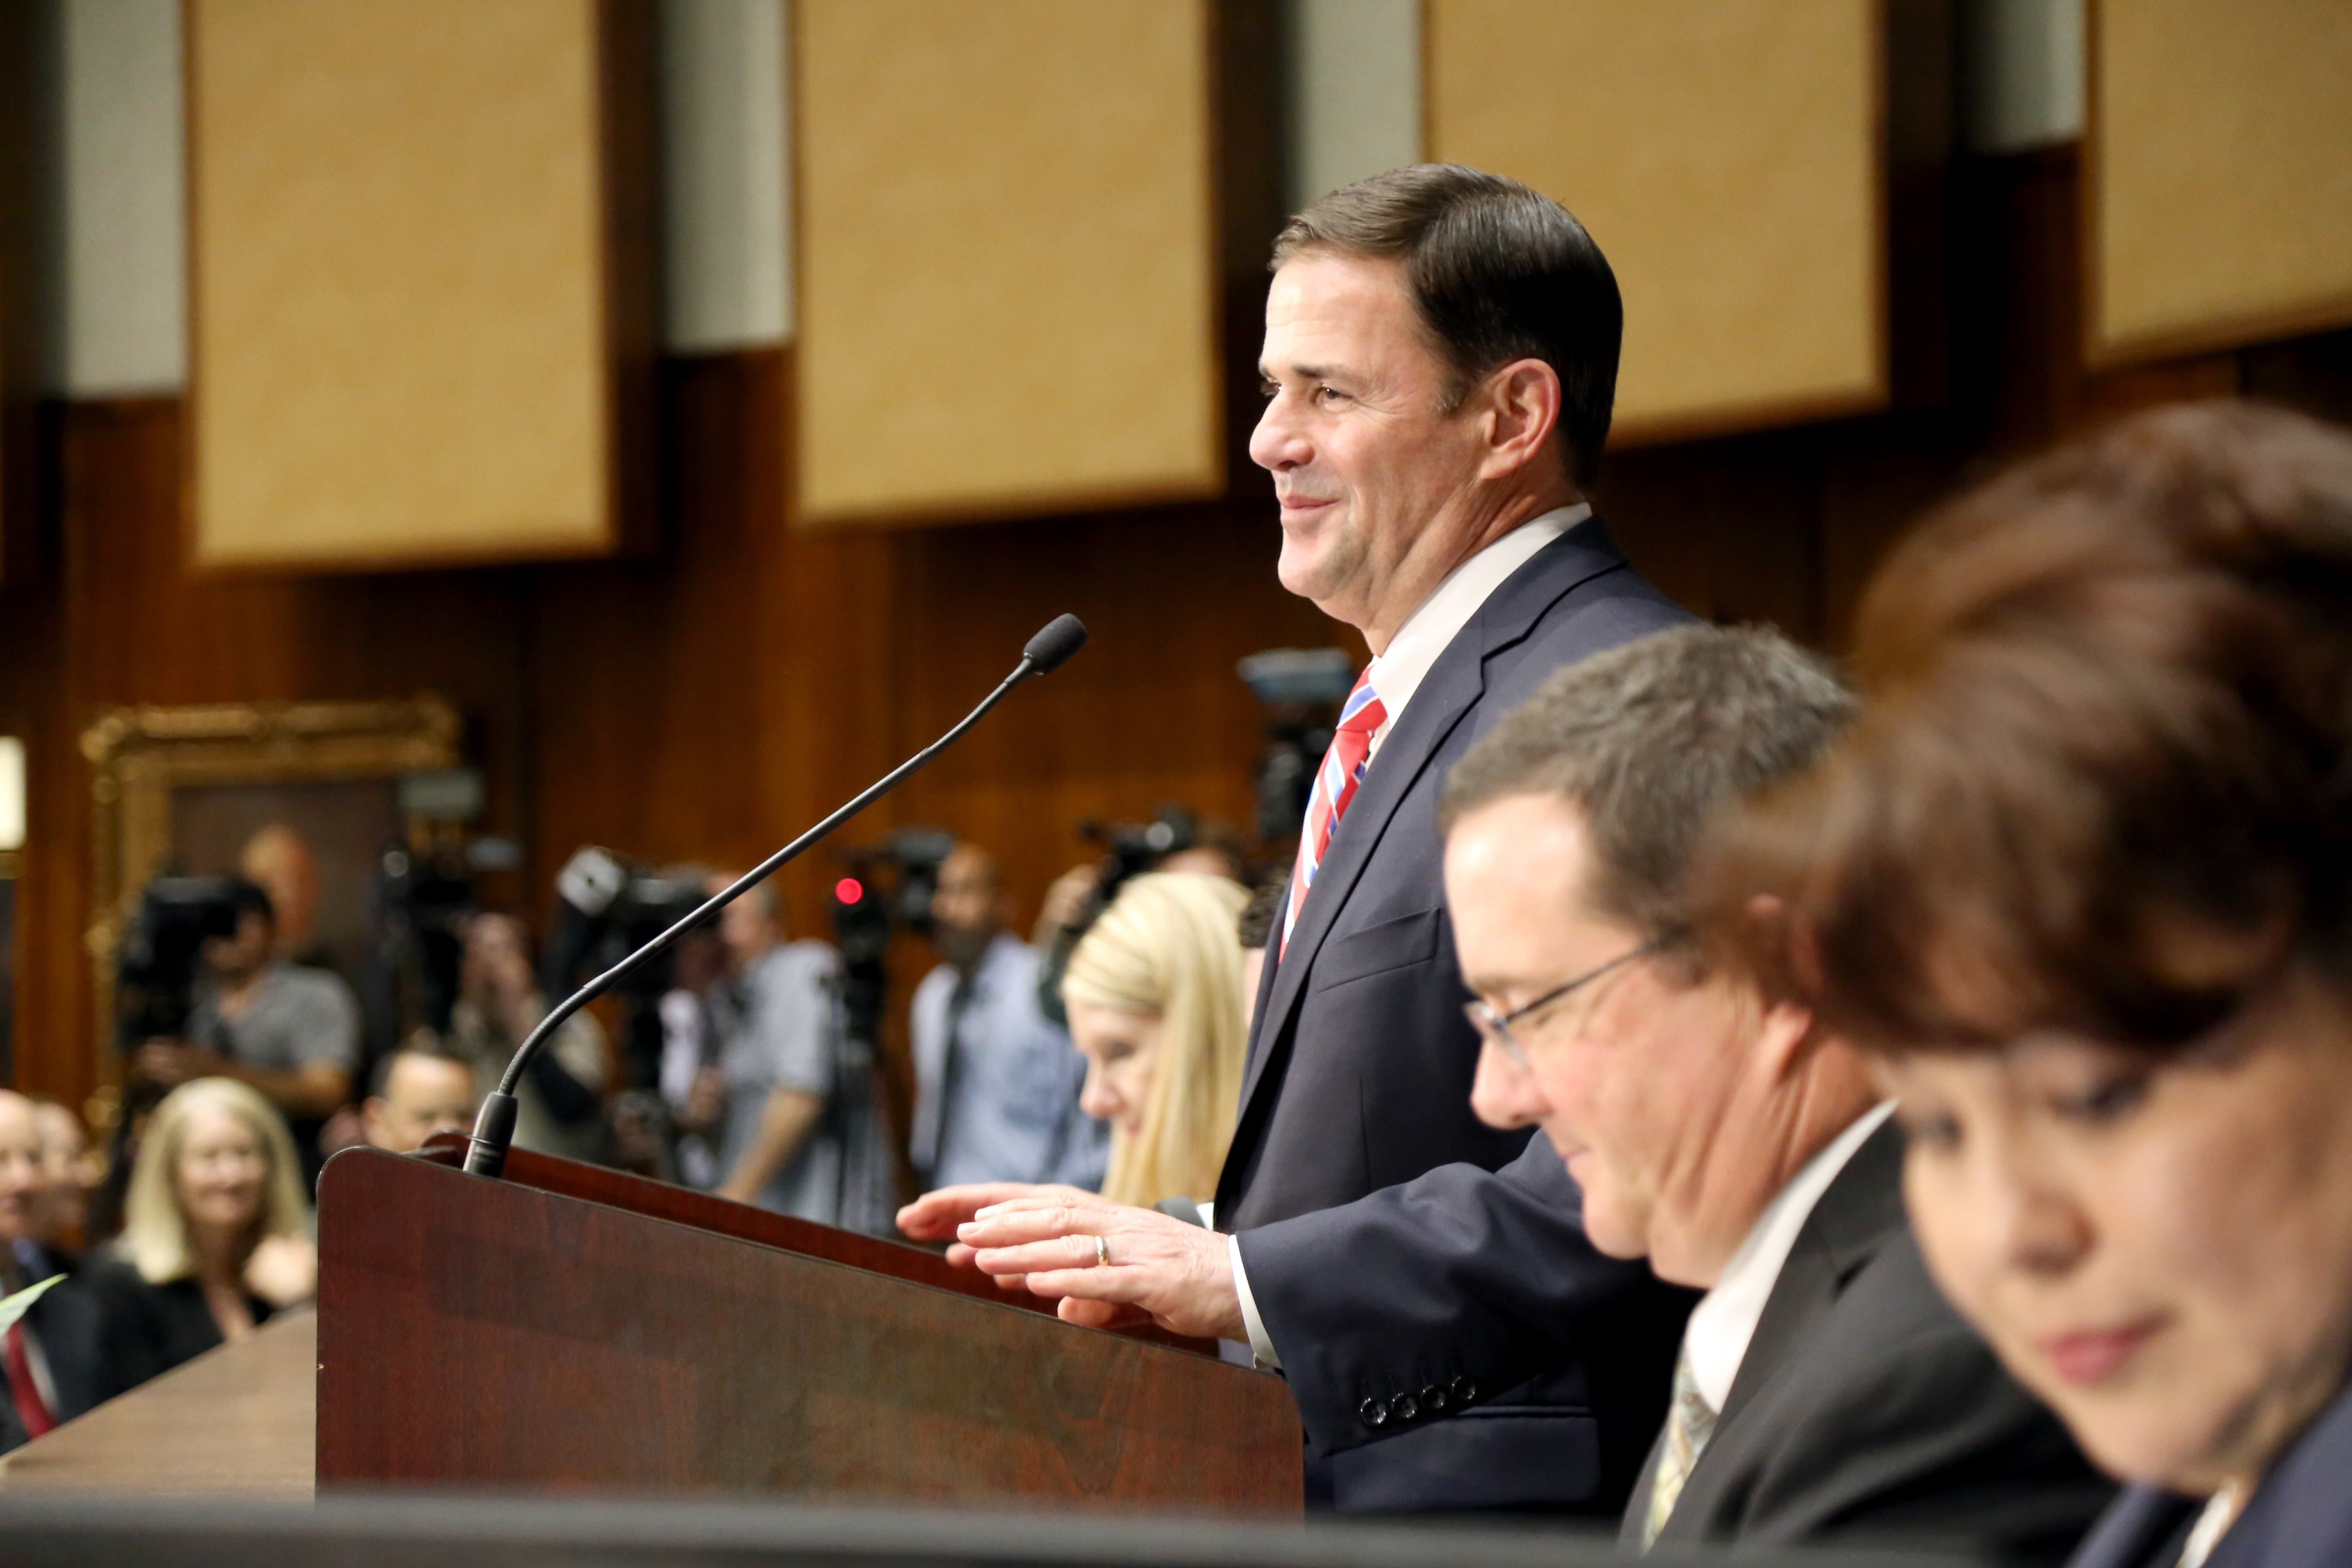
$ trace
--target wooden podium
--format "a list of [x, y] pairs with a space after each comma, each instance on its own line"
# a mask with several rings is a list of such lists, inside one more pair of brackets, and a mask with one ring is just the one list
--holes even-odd
[[926, 1251], [785, 1217], [618, 1173], [517, 1150], [499, 1181], [464, 1174], [461, 1140], [444, 1136], [418, 1158], [356, 1148], [330, 1160], [320, 1182], [317, 1475], [320, 1490], [362, 1483], [651, 1494], [724, 1490], [833, 1501], [1138, 1507], [1296, 1517], [1302, 1511], [1301, 1437], [1296, 1408], [1282, 1383], [1161, 1334], [1119, 1335], [1071, 1326]]

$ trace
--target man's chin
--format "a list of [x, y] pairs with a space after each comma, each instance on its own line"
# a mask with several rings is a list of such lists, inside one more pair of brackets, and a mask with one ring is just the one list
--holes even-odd
[[1286, 591], [1320, 605], [1338, 597], [1353, 575], [1335, 527], [1336, 520], [1319, 515], [1315, 521], [1294, 525], [1286, 521], [1283, 527], [1283, 542], [1277, 563], [1277, 579]]

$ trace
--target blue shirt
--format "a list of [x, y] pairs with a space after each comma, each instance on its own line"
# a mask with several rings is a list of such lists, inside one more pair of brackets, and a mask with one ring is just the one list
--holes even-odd
[[940, 965], [925, 977], [914, 993], [910, 1024], [918, 1091], [909, 1152], [930, 1188], [980, 1182], [1059, 1182], [1098, 1189], [1108, 1164], [1108, 1126], [1078, 1110], [1085, 1068], [1066, 1033], [1045, 1018], [1038, 1006], [1038, 954], [1009, 933], [998, 933], [971, 975], [970, 997], [957, 1018], [953, 1071], [950, 1069], [949, 1013], [961, 977], [953, 965]]

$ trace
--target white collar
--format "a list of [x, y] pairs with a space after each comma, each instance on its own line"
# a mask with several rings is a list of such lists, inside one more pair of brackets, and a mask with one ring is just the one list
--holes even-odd
[[1454, 568], [1413, 612], [1384, 650], [1370, 666], [1371, 682], [1386, 714], [1382, 723], [1374, 733], [1368, 754], [1376, 752], [1440, 655], [1500, 585], [1543, 548], [1592, 514], [1590, 503], [1580, 502], [1545, 512], [1496, 541]]
[[1717, 1283], [1694, 1310], [1686, 1326], [1685, 1346], [1698, 1391], [1712, 1410], [1720, 1415], [1773, 1289], [1800, 1233], [1820, 1200], [1862, 1145], [1891, 1114], [1895, 1103], [1890, 1099], [1864, 1114], [1822, 1149], [1778, 1193], [1753, 1226]]

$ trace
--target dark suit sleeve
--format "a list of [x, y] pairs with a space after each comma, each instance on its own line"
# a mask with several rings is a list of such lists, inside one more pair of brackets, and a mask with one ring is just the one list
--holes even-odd
[[39, 1336], [56, 1394], [56, 1415], [60, 1421], [70, 1420], [89, 1410], [106, 1395], [100, 1303], [93, 1297], [86, 1270], [76, 1272], [34, 1304], [26, 1319]]
[[[1332, 1455], [1385, 1437], [1444, 1412], [1394, 1413], [1398, 1395], [1463, 1386], [1482, 1403], [1595, 1349], [1587, 1375], [1605, 1375], [1602, 1363], [1639, 1366], [1652, 1375], [1670, 1361], [1691, 1296], [1657, 1285], [1644, 1265], [1606, 1258], [1583, 1236], [1580, 1194], [1552, 1147], [1539, 1136], [1512, 1163], [1495, 1173], [1469, 1164], [1450, 1164], [1352, 1203], [1241, 1232], [1238, 1242], [1250, 1289], [1316, 1449]], [[1628, 1422], [1636, 1442], [1646, 1443], [1654, 1423]], [[1664, 1388], [1627, 1392], [1663, 1406]]]

